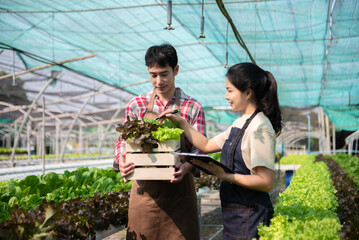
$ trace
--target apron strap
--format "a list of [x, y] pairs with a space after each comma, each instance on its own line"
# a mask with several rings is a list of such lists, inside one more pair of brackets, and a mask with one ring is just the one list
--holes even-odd
[[[153, 92], [150, 98], [150, 100], [147, 107], [146, 111], [151, 112], [152, 112], [153, 109], [155, 96], [156, 96], [155, 89], [153, 89]], [[180, 94], [178, 89], [176, 89], [175, 92], [175, 103], [174, 110], [176, 109], [180, 110]]]
[[[229, 166], [228, 167], [232, 170], [234, 170], [234, 154], [239, 142], [242, 138], [246, 129], [252, 120], [260, 111], [261, 110], [257, 109], [256, 110], [246, 121], [244, 125], [240, 130], [240, 131], [235, 140], [233, 143], [230, 154], [229, 162]], [[248, 203], [246, 204], [242, 202], [241, 197], [235, 188], [235, 184], [231, 184], [234, 192], [237, 194], [242, 205], [246, 206], [249, 208], [253, 208], [254, 212], [258, 210], [258, 207], [256, 203]]]
[[231, 147], [229, 162], [228, 161], [229, 166], [228, 166], [232, 171], [234, 168], [234, 154], [236, 149], [239, 142], [242, 138], [246, 129], [252, 120], [257, 114], [261, 110], [257, 109], [256, 110], [246, 121], [244, 125], [240, 130], [240, 131], [232, 145], [232, 149]]
[[176, 89], [175, 92], [175, 105], [174, 110], [180, 110], [180, 93], [179, 89]]
[[153, 91], [153, 92], [150, 98], [150, 100], [147, 107], [146, 111], [151, 111], [153, 110], [155, 95], [156, 95], [155, 90], [154, 88]]

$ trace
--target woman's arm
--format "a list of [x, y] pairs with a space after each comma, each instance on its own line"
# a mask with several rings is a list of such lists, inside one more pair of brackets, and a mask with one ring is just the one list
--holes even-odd
[[272, 190], [274, 183], [274, 171], [265, 167], [259, 166], [253, 169], [255, 170], [256, 174], [257, 175], [253, 175], [231, 174], [227, 174], [221, 178], [222, 180], [230, 182], [243, 187], [255, 190], [266, 192], [268, 192]]
[[184, 131], [184, 133], [189, 141], [199, 150], [204, 153], [218, 152], [220, 149], [213, 139], [209, 139], [194, 129], [185, 119], [180, 116], [176, 114], [170, 114], [171, 110], [168, 110], [164, 112], [159, 116], [167, 115], [165, 116], [174, 122], [178, 123], [180, 126]]

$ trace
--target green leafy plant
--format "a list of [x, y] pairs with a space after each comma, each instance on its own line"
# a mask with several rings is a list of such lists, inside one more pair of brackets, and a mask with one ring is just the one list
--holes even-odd
[[26, 211], [33, 209], [40, 204], [44, 199], [57, 203], [81, 196], [84, 198], [92, 197], [95, 193], [100, 192], [104, 193], [112, 191], [119, 191], [123, 189], [128, 190], [131, 188], [131, 183], [124, 183], [120, 173], [112, 171], [112, 168], [105, 169], [93, 168], [90, 169], [83, 167], [71, 172], [65, 171], [63, 175], [52, 172], [38, 176], [31, 175], [22, 180], [15, 180], [0, 182], [0, 222], [8, 220], [11, 212], [11, 207], [17, 206]]
[[209, 156], [210, 156], [216, 160], [220, 162], [221, 152], [217, 152], [215, 153], [210, 153]]
[[335, 155], [331, 156], [331, 160], [332, 159], [338, 163], [349, 176], [349, 177], [353, 178], [356, 183], [357, 188], [359, 185], [359, 157], [354, 155], [349, 155], [345, 153], [338, 153]]
[[197, 192], [200, 188], [205, 187], [209, 187], [207, 188], [218, 190], [220, 186], [220, 180], [217, 176], [211, 175], [206, 174], [201, 172], [201, 177], [199, 178], [195, 178], [195, 185]]
[[260, 225], [258, 229], [261, 240], [290, 239], [340, 239], [338, 231], [341, 227], [336, 211], [338, 206], [338, 202], [332, 182], [330, 178], [330, 173], [325, 163], [321, 162], [314, 163], [315, 154], [302, 160], [301, 165], [294, 175], [289, 186], [284, 192], [279, 195], [274, 211], [274, 215], [269, 226]]
[[291, 154], [293, 155], [288, 155], [280, 158], [280, 164], [291, 164], [300, 165], [307, 159], [308, 155], [306, 154], [299, 155], [295, 154]]
[[151, 153], [155, 142], [159, 142], [167, 140], [180, 140], [180, 135], [184, 132], [178, 126], [168, 119], [166, 119], [161, 123], [157, 120], [153, 120], [133, 118], [132, 119], [127, 115], [127, 121], [122, 124], [118, 124], [116, 131], [120, 133], [119, 139], [131, 142], [135, 144], [141, 145], [143, 153]]
[[167, 140], [175, 140], [179, 141], [180, 140], [180, 136], [183, 132], [183, 130], [179, 128], [173, 128], [163, 127], [165, 128], [159, 127], [157, 130], [152, 132], [152, 137], [160, 142]]
[[[66, 153], [65, 155], [64, 153], [64, 158], [85, 158], [98, 157], [98, 153], [87, 154], [75, 153]], [[15, 160], [19, 160], [28, 159], [28, 155], [26, 154], [17, 154], [19, 155], [15, 155]], [[45, 159], [57, 159], [58, 157], [57, 155], [53, 154], [46, 154], [45, 157]], [[0, 160], [9, 160], [11, 156], [7, 155], [0, 155]], [[31, 155], [30, 158], [33, 159], [41, 159], [41, 156], [37, 155]], [[105, 156], [109, 156], [113, 157], [113, 153], [103, 153], [100, 155]], [[8, 153], [11, 154], [11, 153], [12, 152]]]
[[14, 240], [23, 239], [96, 239], [95, 231], [107, 230], [110, 224], [117, 226], [126, 224], [127, 218], [129, 192], [123, 190], [118, 192], [111, 192], [103, 194], [99, 192], [92, 197], [86, 199], [79, 197], [58, 203], [51, 201], [43, 200], [41, 204], [33, 210], [26, 211], [18, 206], [13, 206], [10, 220], [0, 224], [0, 239]]
[[[13, 149], [14, 148], [8, 148], [0, 147], [0, 154], [9, 155], [12, 153]], [[27, 153], [27, 151], [19, 148], [16, 148], [15, 153], [16, 154], [23, 154]]]
[[[333, 160], [331, 156], [317, 155], [316, 161], [326, 163], [331, 173], [331, 178], [336, 191], [335, 194], [338, 199], [339, 205], [337, 211], [338, 216], [343, 226], [339, 232], [341, 236], [341, 239], [347, 240], [354, 239], [359, 239], [359, 191], [357, 186], [352, 178], [345, 172], [343, 170], [337, 162]], [[352, 157], [348, 154], [347, 157], [349, 159]], [[341, 158], [345, 157], [341, 154]]]

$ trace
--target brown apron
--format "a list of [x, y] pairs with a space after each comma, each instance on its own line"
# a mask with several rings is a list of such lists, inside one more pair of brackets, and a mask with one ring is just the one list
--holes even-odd
[[[127, 235], [125, 239], [170, 240], [177, 240], [181, 239], [192, 240], [199, 240], [199, 222], [197, 198], [194, 183], [194, 179], [192, 173], [187, 173], [180, 183], [170, 183], [169, 181], [139, 180], [133, 181], [129, 203]], [[155, 92], [153, 92], [144, 117], [150, 119], [157, 117], [158, 113], [152, 112], [155, 96]], [[180, 101], [178, 89], [176, 90], [175, 97], [175, 108], [180, 109]], [[181, 148], [189, 147], [182, 143], [184, 138], [181, 135]], [[189, 152], [189, 149], [184, 150]]]

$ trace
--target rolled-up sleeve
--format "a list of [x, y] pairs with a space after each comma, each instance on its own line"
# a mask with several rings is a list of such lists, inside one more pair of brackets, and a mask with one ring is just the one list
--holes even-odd
[[251, 153], [250, 151], [251, 165], [252, 169], [258, 166], [263, 166], [268, 168], [274, 170], [275, 160], [275, 150], [276, 138], [275, 134], [272, 130], [267, 127], [262, 127], [264, 128], [259, 128], [254, 131], [250, 136], [250, 145]]

